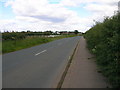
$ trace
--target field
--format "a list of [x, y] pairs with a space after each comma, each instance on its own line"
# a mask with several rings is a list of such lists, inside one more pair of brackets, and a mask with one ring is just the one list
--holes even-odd
[[16, 51], [21, 49], [28, 48], [33, 46], [38, 45], [52, 41], [59, 39], [70, 37], [74, 37], [76, 35], [60, 35], [62, 36], [52, 37], [37, 37], [39, 36], [33, 37], [27, 37], [23, 39], [13, 40], [3, 40], [2, 45], [2, 53], [6, 53]]

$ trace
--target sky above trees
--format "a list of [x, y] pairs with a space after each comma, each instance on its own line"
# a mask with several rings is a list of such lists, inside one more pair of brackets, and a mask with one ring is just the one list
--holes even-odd
[[120, 0], [0, 0], [0, 30], [3, 31], [25, 31], [29, 30], [34, 31], [45, 31], [49, 30], [56, 31], [68, 31], [79, 30], [80, 32], [84, 32], [86, 31], [94, 25], [96, 23], [93, 21], [103, 21], [103, 20], [106, 16], [110, 16], [114, 15], [114, 12], [118, 10], [118, 1]]

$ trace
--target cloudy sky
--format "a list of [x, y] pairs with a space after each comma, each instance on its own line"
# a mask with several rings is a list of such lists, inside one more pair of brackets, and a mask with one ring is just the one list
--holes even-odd
[[72, 31], [77, 29], [78, 30], [81, 32], [84, 32], [90, 28], [94, 25], [94, 20], [97, 21], [103, 21], [104, 17], [114, 15], [114, 10], [115, 12], [118, 8], [117, 4], [119, 0], [0, 0], [0, 30], [3, 31], [25, 31], [29, 30], [34, 31], [45, 31], [49, 30], [56, 31]]

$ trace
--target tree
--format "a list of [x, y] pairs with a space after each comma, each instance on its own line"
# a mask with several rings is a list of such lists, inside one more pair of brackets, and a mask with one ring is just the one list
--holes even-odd
[[52, 35], [54, 33], [51, 31], [46, 31], [45, 30], [44, 35]]
[[78, 30], [76, 30], [73, 32], [77, 35], [79, 33]]

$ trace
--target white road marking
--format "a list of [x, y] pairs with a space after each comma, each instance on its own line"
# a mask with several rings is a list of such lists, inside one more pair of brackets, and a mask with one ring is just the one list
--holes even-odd
[[48, 50], [44, 50], [40, 52], [34, 55], [36, 56], [47, 51]]

